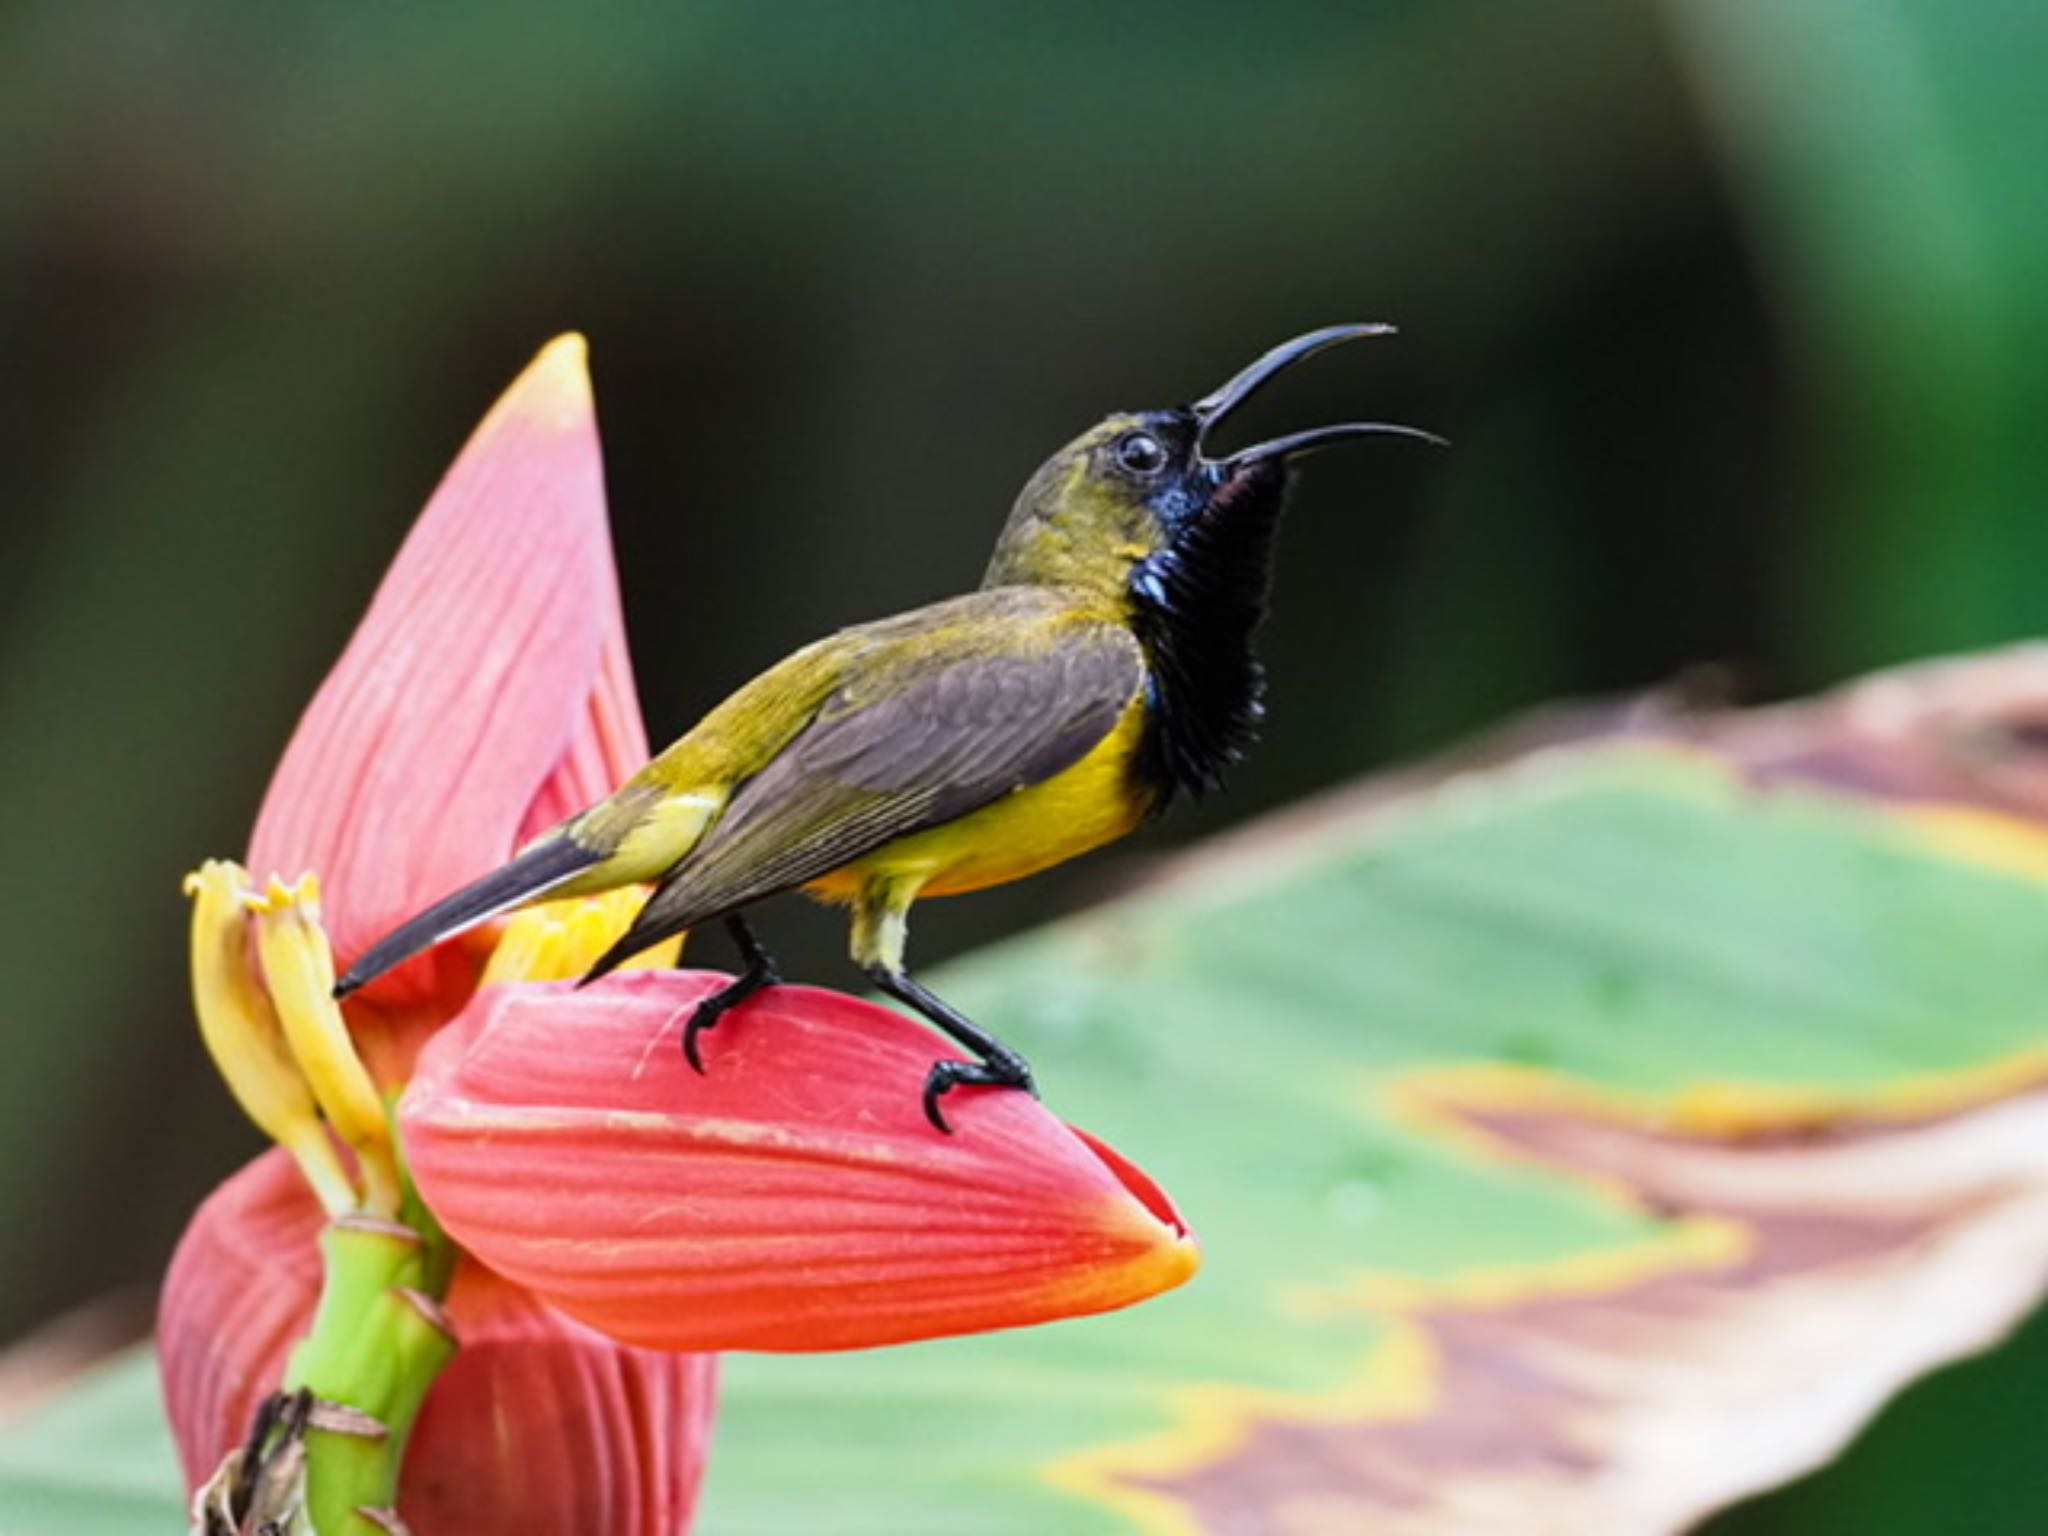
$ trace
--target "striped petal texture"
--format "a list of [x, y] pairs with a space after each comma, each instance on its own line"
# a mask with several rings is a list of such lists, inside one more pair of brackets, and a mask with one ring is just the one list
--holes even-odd
[[620, 973], [586, 989], [559, 983], [486, 989], [426, 1050], [399, 1112], [408, 1157], [424, 1197], [463, 1247], [563, 1310], [624, 1341], [666, 1349], [835, 1350], [1007, 1327], [1122, 1307], [1182, 1283], [1198, 1266], [1198, 1248], [1165, 1195], [1136, 1167], [1014, 1090], [963, 1089], [946, 1100], [955, 1135], [934, 1131], [918, 1104], [925, 1071], [948, 1045], [899, 1013], [856, 999], [807, 987], [776, 986], [725, 1020], [708, 1040], [705, 1076], [687, 1067], [677, 1041], [693, 1005], [723, 980], [702, 972]]
[[[259, 879], [318, 871], [329, 895], [325, 922], [344, 961], [401, 920], [507, 857], [525, 838], [612, 789], [648, 755], [633, 685], [608, 528], [600, 445], [583, 340], [566, 335], [545, 348], [477, 428], [418, 518], [345, 652], [310, 704], [271, 781], [245, 861]], [[477, 947], [450, 944], [401, 968], [362, 995], [367, 1005], [417, 1010], [466, 993], [480, 964]]]

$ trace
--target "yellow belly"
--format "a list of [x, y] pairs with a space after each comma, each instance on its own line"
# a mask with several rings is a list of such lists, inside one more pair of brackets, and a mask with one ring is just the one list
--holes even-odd
[[1121, 837], [1141, 823], [1152, 807], [1152, 795], [1139, 786], [1131, 770], [1144, 727], [1144, 705], [1136, 700], [1111, 732], [1081, 761], [1044, 782], [1014, 792], [956, 820], [891, 843], [809, 884], [806, 891], [828, 901], [848, 901], [871, 879], [921, 880], [923, 895], [955, 894], [984, 888], [1028, 876]]

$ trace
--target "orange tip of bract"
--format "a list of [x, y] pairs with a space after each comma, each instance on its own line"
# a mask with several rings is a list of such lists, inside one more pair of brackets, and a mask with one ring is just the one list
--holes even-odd
[[484, 423], [485, 428], [514, 424], [556, 431], [579, 428], [595, 414], [588, 365], [588, 346], [583, 334], [568, 331], [544, 346], [496, 404]]
[[684, 1021], [722, 978], [702, 973], [619, 973], [583, 990], [564, 984], [487, 989], [427, 1050], [399, 1111], [408, 1160], [425, 1200], [462, 1246], [571, 1315], [620, 1340], [659, 1349], [803, 1351], [848, 1349], [1036, 1323], [1127, 1306], [1183, 1283], [1199, 1265], [1199, 1248], [1164, 1192], [1129, 1161], [1013, 1089], [960, 1089], [945, 1100], [953, 1136], [926, 1123], [918, 1099], [927, 1068], [948, 1044], [901, 1014], [839, 993], [777, 986], [725, 1019], [705, 1041], [706, 1076], [690, 1070], [678, 1045]]

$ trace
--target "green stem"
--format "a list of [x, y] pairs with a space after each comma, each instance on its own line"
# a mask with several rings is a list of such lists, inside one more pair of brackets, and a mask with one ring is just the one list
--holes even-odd
[[308, 1388], [321, 1405], [305, 1440], [307, 1513], [317, 1536], [379, 1536], [387, 1529], [372, 1512], [394, 1511], [407, 1438], [431, 1385], [456, 1351], [456, 1342], [439, 1311], [460, 1252], [424, 1207], [406, 1175], [400, 1221], [387, 1221], [357, 1213], [329, 1224], [320, 1237], [326, 1276], [311, 1330], [291, 1355], [285, 1389]]

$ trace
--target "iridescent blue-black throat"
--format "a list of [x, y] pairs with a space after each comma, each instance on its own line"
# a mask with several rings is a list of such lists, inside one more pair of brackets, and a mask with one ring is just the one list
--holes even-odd
[[1130, 578], [1134, 628], [1150, 659], [1152, 698], [1138, 764], [1139, 772], [1160, 794], [1161, 807], [1179, 791], [1198, 796], [1219, 786], [1256, 739], [1264, 711], [1265, 674], [1253, 650], [1253, 637], [1267, 609], [1273, 542], [1291, 478], [1283, 463], [1265, 462], [1248, 468], [1218, 490], [1205, 508], [1174, 534], [1170, 544], [1139, 562]]

